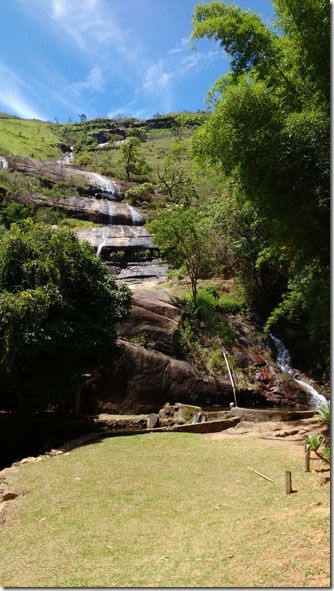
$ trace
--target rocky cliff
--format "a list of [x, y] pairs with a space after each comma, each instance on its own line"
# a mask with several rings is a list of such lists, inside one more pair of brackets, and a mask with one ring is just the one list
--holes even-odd
[[[95, 401], [90, 411], [98, 413], [142, 413], [157, 412], [167, 402], [172, 404], [179, 402], [207, 407], [219, 406], [228, 408], [234, 397], [227, 369], [215, 375], [187, 360], [178, 358], [176, 342], [177, 328], [182, 319], [182, 314], [167, 290], [160, 287], [150, 288], [141, 286], [132, 286], [133, 294], [132, 308], [127, 322], [121, 326], [119, 339], [120, 355], [116, 361], [88, 376], [85, 388], [85, 397], [87, 401]], [[234, 376], [236, 381], [238, 406], [253, 406], [257, 407], [284, 406], [294, 407], [300, 405], [308, 409], [311, 405], [309, 393], [295, 381], [290, 374], [281, 371], [274, 361], [274, 354], [269, 341], [249, 319], [238, 317], [229, 317], [235, 336], [235, 343], [229, 350], [234, 356], [235, 364], [238, 369], [238, 376]]]
[[[73, 216], [94, 222], [94, 226], [86, 230], [78, 231], [78, 237], [90, 243], [96, 250], [97, 254], [107, 261], [111, 272], [117, 272], [119, 278], [132, 282], [133, 297], [131, 311], [127, 322], [119, 327], [119, 358], [88, 376], [83, 391], [83, 401], [88, 412], [130, 413], [156, 412], [167, 402], [172, 403], [179, 402], [204, 406], [217, 405], [227, 407], [235, 400], [227, 368], [215, 373], [185, 357], [181, 358], [177, 344], [178, 329], [182, 319], [182, 314], [177, 302], [156, 278], [167, 275], [167, 267], [154, 259], [155, 247], [145, 228], [145, 214], [122, 201], [129, 184], [117, 179], [110, 179], [60, 162], [56, 163], [41, 162], [33, 159], [17, 157], [9, 162], [10, 169], [47, 179], [51, 183], [75, 177], [85, 182], [77, 197], [63, 195], [54, 202], [53, 196], [33, 195], [32, 199], [44, 206], [62, 208]], [[239, 406], [268, 406], [272, 405], [309, 407], [312, 403], [308, 390], [287, 371], [282, 371], [275, 362], [275, 354], [272, 343], [262, 333], [260, 328], [246, 317], [227, 315], [226, 319], [234, 336], [233, 344], [223, 346], [234, 360], [234, 378], [236, 382], [237, 402]], [[113, 267], [110, 263], [110, 257], [116, 252], [126, 254], [127, 258]], [[139, 253], [146, 252], [143, 262], [138, 263]], [[129, 265], [129, 257], [135, 257], [135, 266]], [[327, 398], [330, 393], [322, 391], [320, 385], [320, 390]]]

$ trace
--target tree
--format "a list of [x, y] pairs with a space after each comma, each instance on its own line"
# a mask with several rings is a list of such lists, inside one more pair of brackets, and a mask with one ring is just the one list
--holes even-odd
[[178, 141], [171, 145], [163, 162], [161, 167], [157, 168], [157, 190], [167, 195], [168, 199], [171, 203], [176, 203], [186, 205], [190, 205], [197, 195], [195, 184], [189, 173], [185, 168], [182, 162], [185, 154], [185, 147], [182, 142]]
[[130, 292], [124, 285], [118, 284], [108, 275], [105, 267], [86, 243], [80, 243], [68, 228], [56, 228], [27, 220], [18, 224], [12, 224], [10, 230], [2, 233], [0, 237], [0, 385], [18, 401], [21, 412], [37, 408], [45, 408], [50, 404], [63, 404], [72, 410], [80, 386], [82, 374], [94, 368], [115, 354], [117, 350], [115, 343], [117, 322], [126, 316], [130, 303]]
[[141, 142], [135, 137], [130, 137], [120, 146], [120, 150], [119, 163], [125, 168], [127, 179], [129, 180], [131, 175], [146, 174], [150, 169], [150, 168], [142, 154], [140, 152], [140, 148]]
[[147, 225], [149, 231], [153, 234], [154, 242], [159, 248], [162, 255], [172, 264], [175, 269], [185, 268], [186, 273], [190, 280], [193, 306], [196, 306], [197, 300], [198, 281], [201, 276], [206, 273], [208, 267], [212, 261], [214, 255], [216, 234], [211, 232], [210, 224], [208, 220], [202, 215], [200, 210], [193, 207], [175, 206], [169, 206], [159, 211], [156, 215]]
[[325, 0], [273, 0], [278, 14], [280, 31], [270, 30], [256, 15], [232, 5], [219, 2], [200, 4], [196, 7], [193, 20], [193, 39], [207, 37], [219, 42], [231, 58], [231, 71], [216, 83], [210, 95], [212, 113], [206, 122], [194, 136], [193, 149], [198, 158], [205, 158], [217, 165], [232, 179], [238, 198], [245, 203], [249, 202], [260, 220], [264, 238], [280, 261], [284, 258], [289, 277], [286, 288], [281, 294], [281, 302], [272, 313], [270, 322], [277, 322], [280, 316], [290, 321], [298, 319], [302, 331], [306, 325], [314, 352], [323, 370], [329, 362], [329, 309], [330, 276], [329, 269], [330, 238], [329, 209], [330, 205], [329, 160], [330, 149], [329, 88], [329, 3]]

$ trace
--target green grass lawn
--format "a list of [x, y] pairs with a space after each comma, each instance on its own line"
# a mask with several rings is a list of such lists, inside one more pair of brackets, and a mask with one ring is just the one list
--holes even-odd
[[[1, 553], [0, 586], [9, 587], [313, 587], [329, 586], [329, 551], [330, 545], [329, 486], [321, 486], [319, 473], [303, 473], [303, 448], [294, 444], [270, 447], [253, 438], [212, 439], [204, 435], [177, 433], [151, 433], [143, 435], [109, 438], [39, 462], [20, 465], [10, 479], [11, 490], [21, 493], [16, 499], [7, 502], [7, 516], [0, 528]], [[294, 494], [285, 494], [285, 470], [291, 470]], [[272, 478], [274, 482], [267, 481], [248, 469], [248, 465]]]

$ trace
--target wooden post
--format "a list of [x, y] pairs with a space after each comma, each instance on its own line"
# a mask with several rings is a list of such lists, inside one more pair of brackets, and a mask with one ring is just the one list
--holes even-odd
[[231, 371], [229, 366], [227, 358], [225, 353], [223, 350], [223, 354], [224, 358], [227, 368], [230, 380], [232, 387], [234, 397], [235, 405], [237, 408], [236, 390], [235, 382]]
[[310, 472], [310, 450], [306, 448], [305, 447], [304, 460], [304, 472]]
[[286, 471], [286, 494], [288, 494], [292, 493], [292, 486], [291, 471]]

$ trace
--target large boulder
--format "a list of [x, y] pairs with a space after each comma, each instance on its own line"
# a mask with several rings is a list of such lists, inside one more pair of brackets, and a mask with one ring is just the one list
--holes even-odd
[[185, 361], [172, 358], [164, 353], [125, 341], [120, 340], [119, 344], [122, 351], [121, 357], [108, 368], [101, 372], [96, 380], [95, 412], [102, 413], [139, 413], [157, 412], [167, 401], [173, 404], [177, 401], [187, 404], [205, 405], [209, 400], [218, 403], [224, 404], [224, 396], [228, 400], [232, 400], [232, 393], [228, 381], [220, 380], [200, 371], [193, 365]]
[[175, 335], [182, 316], [180, 309], [174, 304], [164, 290], [158, 290], [150, 291], [146, 289], [136, 288], [133, 291], [131, 308], [130, 313], [126, 321], [121, 326], [119, 331], [122, 338], [143, 345], [160, 352], [171, 355], [175, 355]]

